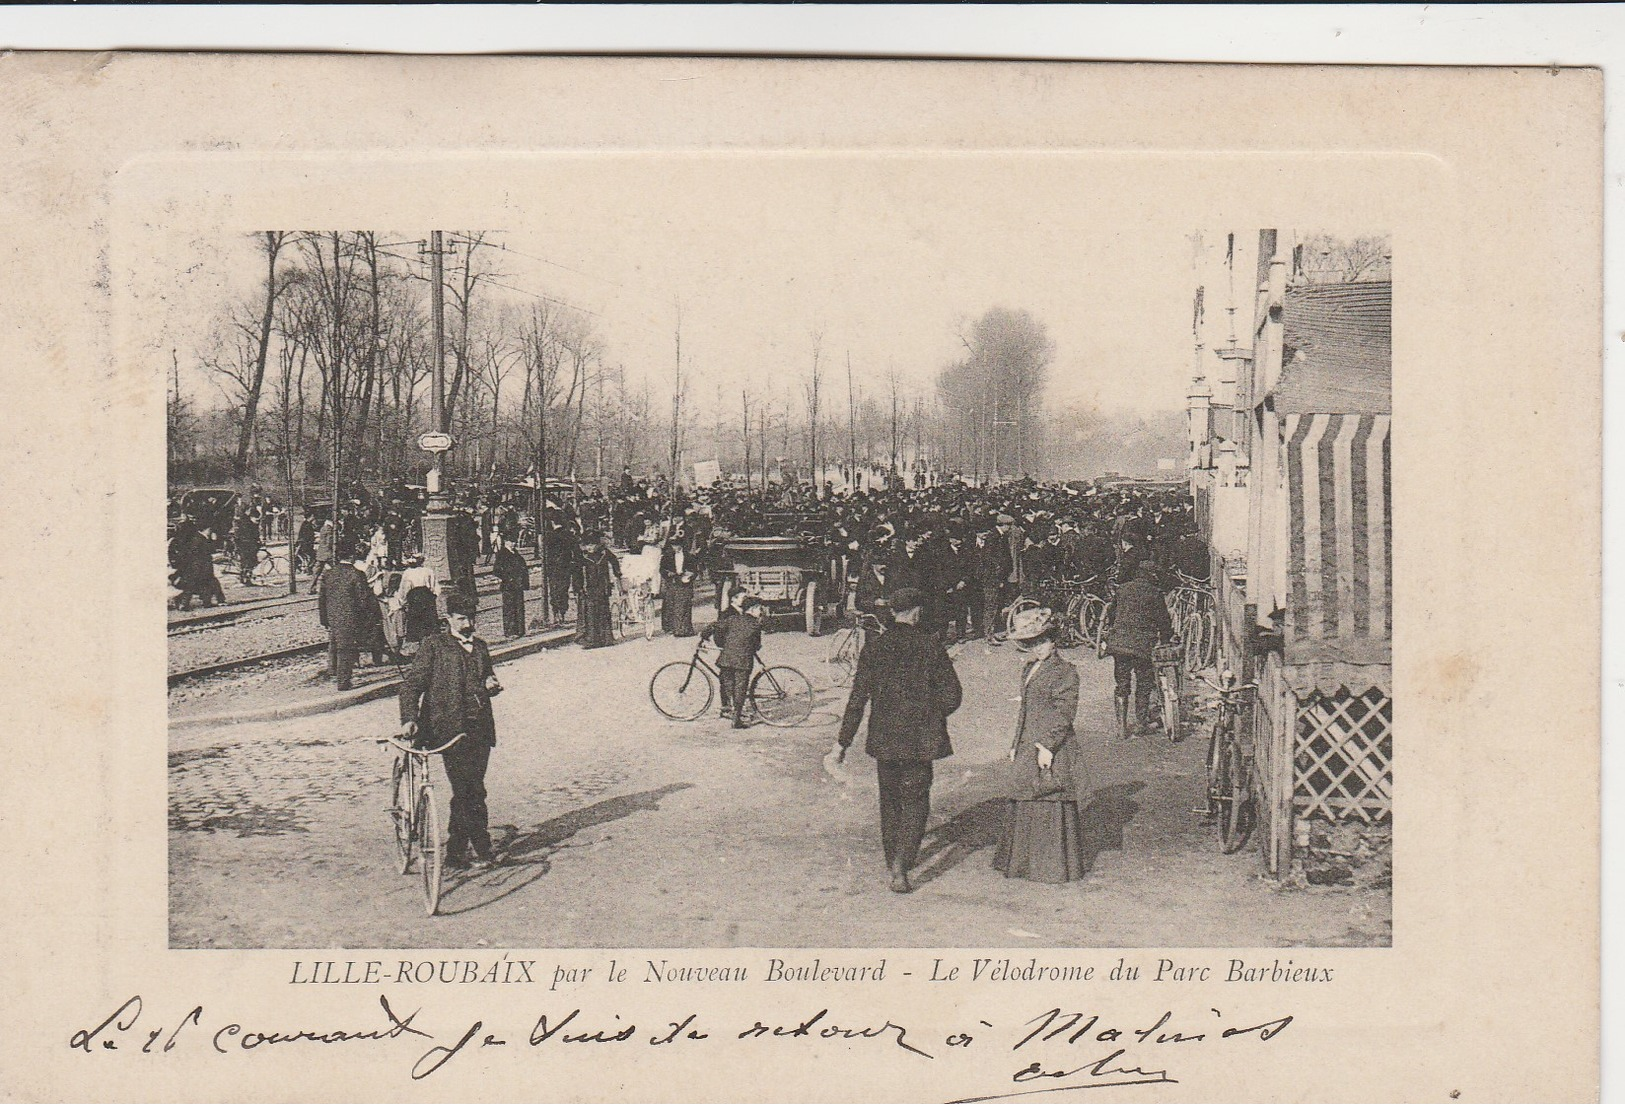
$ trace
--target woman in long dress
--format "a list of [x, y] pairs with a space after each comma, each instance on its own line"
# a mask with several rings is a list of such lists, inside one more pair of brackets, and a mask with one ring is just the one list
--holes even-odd
[[1008, 813], [993, 865], [1007, 876], [1048, 883], [1062, 883], [1082, 878], [1087, 872], [1079, 805], [1090, 789], [1073, 724], [1080, 696], [1077, 669], [1055, 652], [1057, 625], [1050, 609], [1039, 609], [1018, 614], [1009, 637], [1031, 657], [1023, 672], [1017, 728], [1010, 753], [1010, 797]]
[[599, 533], [584, 533], [580, 541], [580, 551], [575, 570], [575, 585], [578, 607], [578, 642], [585, 648], [605, 647], [614, 644], [610, 597], [620, 583], [621, 570], [618, 559], [613, 551], [605, 547]]
[[673, 636], [688, 637], [695, 635], [692, 613], [695, 569], [683, 530], [679, 526], [665, 542], [661, 557], [660, 574], [662, 581], [662, 627]]

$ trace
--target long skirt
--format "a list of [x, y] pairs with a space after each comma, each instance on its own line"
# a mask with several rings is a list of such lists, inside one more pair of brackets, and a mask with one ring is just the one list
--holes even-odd
[[415, 644], [439, 631], [439, 616], [434, 592], [428, 587], [415, 587], [406, 595], [403, 624], [403, 641]]
[[1080, 879], [1089, 871], [1077, 802], [1048, 800], [1013, 800], [1008, 802], [1007, 815], [992, 865], [1009, 877], [1054, 884]]
[[580, 644], [587, 648], [608, 646], [614, 643], [609, 594], [589, 594], [580, 604]]
[[662, 599], [662, 622], [666, 631], [677, 637], [689, 637], [695, 634], [693, 619], [693, 606], [694, 586], [692, 582], [684, 583], [674, 578], [667, 578]]

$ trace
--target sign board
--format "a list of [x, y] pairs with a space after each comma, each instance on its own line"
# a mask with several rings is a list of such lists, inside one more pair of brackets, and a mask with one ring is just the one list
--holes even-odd
[[428, 452], [442, 452], [450, 450], [454, 443], [450, 434], [438, 432], [428, 432], [421, 435], [418, 440], [418, 444], [421, 450]]
[[711, 486], [718, 482], [721, 476], [719, 464], [716, 460], [697, 462], [694, 466], [695, 485], [700, 486]]
[[1168, 458], [1160, 458], [1157, 462], [1157, 467], [1160, 472], [1170, 472], [1176, 470], [1176, 463], [1174, 459]]

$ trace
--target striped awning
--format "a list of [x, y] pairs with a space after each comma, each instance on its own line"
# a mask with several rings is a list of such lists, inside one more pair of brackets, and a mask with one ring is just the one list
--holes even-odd
[[1389, 688], [1392, 629], [1392, 548], [1390, 416], [1385, 414], [1286, 414], [1283, 424], [1290, 505], [1284, 663], [1289, 681], [1300, 694], [1316, 689], [1333, 694], [1341, 686], [1358, 695], [1373, 686]]

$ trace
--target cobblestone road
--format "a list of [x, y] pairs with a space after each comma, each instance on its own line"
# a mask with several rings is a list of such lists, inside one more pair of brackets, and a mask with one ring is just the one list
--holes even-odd
[[802, 668], [820, 690], [819, 709], [802, 728], [733, 730], [714, 720], [668, 722], [650, 707], [646, 683], [657, 665], [686, 655], [693, 642], [660, 637], [590, 652], [568, 647], [527, 657], [501, 668], [507, 692], [497, 700], [499, 738], [489, 777], [491, 819], [504, 864], [488, 873], [450, 877], [441, 917], [422, 916], [416, 879], [395, 874], [386, 811], [389, 755], [373, 741], [397, 726], [393, 699], [291, 722], [172, 732], [170, 764], [171, 942], [183, 947], [1187, 946], [1386, 945], [1391, 939], [1389, 896], [1383, 890], [1282, 890], [1260, 877], [1256, 850], [1222, 857], [1211, 830], [1189, 811], [1199, 798], [1203, 740], [1110, 742], [1110, 666], [1072, 652], [1084, 679], [1079, 724], [1097, 789], [1085, 818], [1094, 868], [1084, 881], [1057, 887], [1007, 880], [989, 867], [1001, 813], [998, 785], [1021, 659], [1012, 648], [965, 647], [956, 662], [968, 699], [951, 723], [956, 755], [938, 764], [931, 829], [912, 896], [890, 894], [880, 854], [872, 761], [855, 748], [850, 783], [833, 782], [820, 767], [844, 699], [821, 663], [829, 641], [780, 631], [766, 637], [765, 655]]

